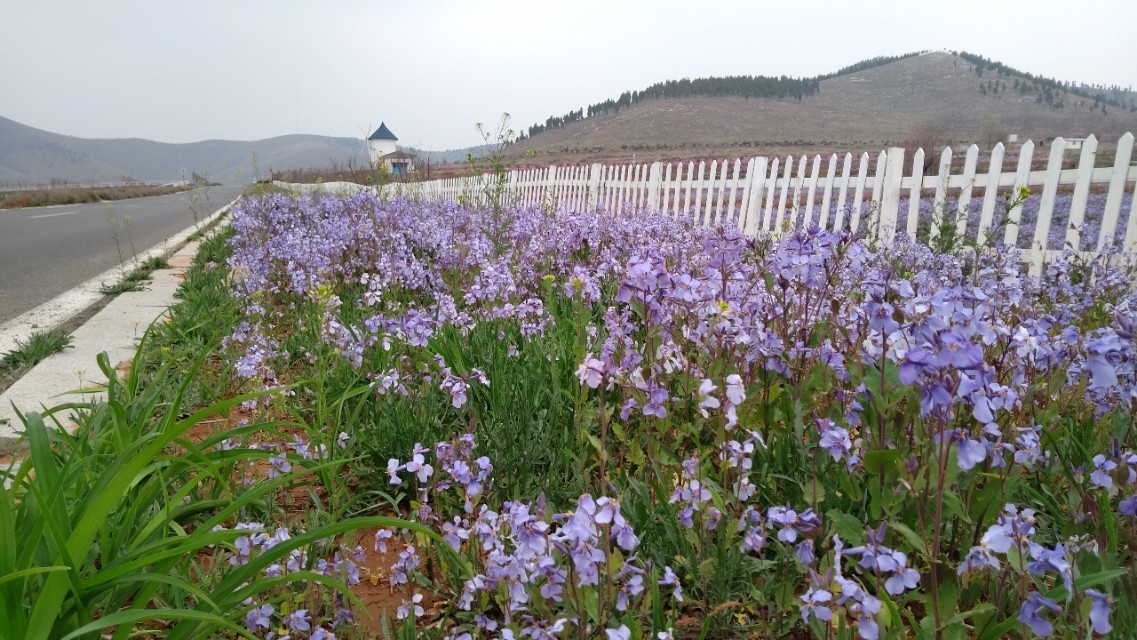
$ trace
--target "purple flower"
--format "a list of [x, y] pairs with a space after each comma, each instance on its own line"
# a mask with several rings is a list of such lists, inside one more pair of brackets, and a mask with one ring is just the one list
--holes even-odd
[[374, 551], [386, 553], [387, 549], [386, 541], [393, 538], [393, 532], [390, 530], [385, 528], [381, 528], [376, 531], [375, 536]]
[[961, 575], [968, 573], [982, 570], [988, 568], [995, 570], [999, 570], [1002, 565], [991, 549], [986, 546], [982, 545], [972, 547], [967, 555], [957, 569], [957, 573]]
[[848, 430], [835, 425], [832, 420], [820, 418], [816, 420], [820, 434], [819, 446], [833, 457], [834, 461], [839, 461], [850, 455], [853, 445]]
[[812, 539], [806, 539], [796, 545], [795, 550], [795, 554], [798, 560], [804, 565], [808, 566], [812, 565], [815, 559], [814, 550], [814, 543]]
[[580, 383], [594, 389], [599, 387], [606, 369], [604, 362], [590, 356], [578, 367], [577, 373]]
[[811, 616], [824, 622], [828, 622], [832, 619], [833, 614], [829, 604], [832, 600], [833, 596], [828, 590], [820, 589], [811, 586], [801, 597], [803, 604], [801, 608], [801, 616], [803, 621], [808, 623]]
[[958, 447], [958, 465], [960, 469], [966, 471], [971, 469], [983, 462], [987, 455], [987, 450], [982, 441], [973, 440], [965, 436], [959, 440]]
[[997, 553], [1005, 554], [1012, 546], [1016, 546], [1025, 551], [1034, 532], [1034, 511], [1030, 509], [1025, 509], [1020, 513], [1015, 505], [1007, 504], [998, 519], [996, 524], [990, 527], [980, 540], [981, 545]]
[[797, 520], [797, 513], [788, 507], [775, 506], [769, 509], [767, 515], [767, 521], [772, 524], [776, 524], [782, 527], [777, 534], [777, 538], [783, 542], [792, 543], [796, 541], [797, 537], [797, 532], [794, 527]]
[[710, 379], [704, 379], [700, 384], [697, 393], [699, 400], [698, 407], [702, 416], [709, 417], [709, 410], [721, 407], [720, 401], [715, 396], [711, 395], [717, 388]]
[[942, 367], [952, 367], [962, 370], [970, 370], [979, 368], [983, 363], [983, 355], [979, 347], [968, 339], [952, 331], [948, 331], [939, 335], [940, 349], [937, 355], [937, 363]]
[[264, 604], [259, 607], [255, 607], [248, 612], [246, 618], [246, 626], [249, 631], [255, 632], [257, 628], [269, 629], [271, 626], [271, 617], [275, 612], [274, 606], [268, 604]]
[[664, 566], [664, 575], [657, 583], [662, 586], [673, 586], [673, 597], [678, 602], [683, 602], [683, 597], [682, 595], [683, 591], [679, 579], [670, 566]]
[[737, 405], [741, 405], [745, 400], [745, 389], [741, 377], [737, 374], [730, 374], [725, 379], [725, 397], [730, 404]]
[[[897, 595], [901, 594], [906, 590], [915, 589], [919, 584], [919, 573], [913, 569], [904, 567], [902, 562], [900, 569], [886, 580], [885, 588], [888, 593], [892, 595]], [[898, 551], [894, 553], [904, 555]]]
[[1093, 457], [1093, 461], [1095, 469], [1090, 476], [1091, 482], [1097, 486], [1107, 489], [1113, 488], [1113, 481], [1109, 473], [1117, 468], [1117, 464], [1112, 460], [1107, 460], [1103, 454], [1098, 454]]
[[1097, 390], [1112, 387], [1117, 385], [1118, 381], [1117, 371], [1114, 367], [1103, 355], [1095, 353], [1086, 359], [1086, 367], [1092, 375], [1092, 380], [1090, 384], [1090, 389]]
[[1118, 507], [1119, 511], [1122, 515], [1131, 516], [1129, 517], [1137, 516], [1137, 493], [1120, 501]]
[[869, 324], [870, 328], [884, 335], [888, 335], [900, 328], [900, 324], [892, 318], [895, 310], [892, 305], [886, 302], [870, 302], [864, 306], [864, 308], [869, 317]]
[[306, 609], [298, 609], [289, 615], [287, 621], [290, 630], [295, 631], [306, 631], [311, 628], [309, 622], [311, 618]]
[[1034, 559], [1025, 566], [1031, 574], [1041, 575], [1047, 571], [1055, 571], [1061, 576], [1067, 591], [1067, 598], [1072, 597], [1072, 569], [1067, 557], [1067, 551], [1063, 544], [1059, 543], [1052, 550], [1037, 544], [1031, 545], [1030, 550], [1031, 555]]
[[404, 468], [407, 472], [415, 474], [419, 482], [426, 483], [433, 474], [433, 467], [425, 462], [424, 454], [427, 450], [422, 447], [420, 443], [416, 443], [414, 449], [412, 459], [405, 464]]
[[1046, 637], [1052, 634], [1054, 625], [1040, 615], [1044, 610], [1057, 611], [1061, 610], [1054, 600], [1046, 597], [1037, 592], [1031, 592], [1026, 601], [1022, 604], [1018, 618], [1019, 621], [1029, 626], [1033, 634], [1038, 637]]
[[606, 634], [607, 640], [630, 640], [631, 632], [629, 628], [625, 625], [621, 624], [618, 629], [606, 629]]
[[391, 485], [398, 485], [402, 483], [402, 481], [397, 474], [403, 469], [398, 460], [393, 458], [388, 460], [387, 468], [387, 472], [389, 475]]
[[410, 601], [405, 601], [396, 611], [396, 615], [397, 619], [404, 619], [413, 614], [414, 619], [420, 617], [426, 613], [420, 603], [423, 601], [423, 595], [419, 593], [414, 593]]
[[914, 347], [906, 352], [899, 365], [899, 369], [898, 376], [901, 383], [906, 385], [911, 384], [916, 381], [921, 372], [931, 364], [931, 355], [925, 349], [918, 347]]
[[1110, 632], [1112, 628], [1109, 622], [1111, 609], [1112, 599], [1108, 594], [1092, 589], [1085, 589], [1084, 594], [1090, 598], [1091, 604], [1089, 619], [1095, 632], [1099, 634], [1106, 634]]
[[652, 416], [663, 419], [667, 417], [667, 410], [662, 404], [670, 399], [667, 389], [663, 387], [654, 386], [650, 389], [648, 402], [644, 406], [642, 411], [645, 416]]
[[274, 479], [291, 471], [291, 465], [287, 460], [283, 454], [278, 456], [273, 456], [269, 457], [270, 467], [266, 476], [270, 479]]

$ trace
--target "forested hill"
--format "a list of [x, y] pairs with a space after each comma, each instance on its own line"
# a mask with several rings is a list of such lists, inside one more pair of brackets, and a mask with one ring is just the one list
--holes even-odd
[[538, 134], [553, 128], [559, 128], [587, 117], [619, 111], [645, 100], [668, 98], [684, 98], [696, 96], [739, 96], [745, 98], [792, 98], [800, 101], [804, 96], [818, 94], [821, 81], [871, 68], [918, 55], [923, 52], [914, 52], [896, 56], [880, 56], [845, 67], [833, 73], [807, 78], [777, 77], [758, 75], [714, 77], [674, 80], [657, 83], [639, 91], [625, 91], [616, 99], [609, 99], [558, 117], [549, 117], [544, 124], [534, 124], [521, 134], [520, 139]]
[[[715, 77], [663, 81], [641, 90], [623, 92], [618, 98], [605, 100], [532, 125], [519, 136], [519, 141], [599, 115], [614, 114], [647, 100], [678, 99], [697, 97], [735, 97], [800, 101], [823, 91], [823, 81], [859, 73], [919, 56], [928, 52], [915, 52], [894, 56], [880, 56], [841, 68], [835, 72], [808, 78], [777, 77], [758, 75]], [[1071, 98], [1078, 101], [1078, 106], [1088, 106], [1094, 109], [1118, 109], [1132, 112], [1137, 110], [1137, 98], [1130, 87], [1095, 85], [1065, 81], [1021, 71], [1002, 63], [969, 52], [949, 52], [964, 62], [976, 77], [977, 94], [984, 96], [1009, 90], [1051, 108], [1060, 109], [1066, 107]]]

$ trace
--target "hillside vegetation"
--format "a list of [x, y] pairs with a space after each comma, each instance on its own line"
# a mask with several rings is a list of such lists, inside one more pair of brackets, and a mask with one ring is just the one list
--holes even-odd
[[[535, 129], [510, 148], [519, 158], [532, 152], [540, 162], [569, 162], [615, 160], [649, 160], [733, 155], [740, 156], [789, 152], [876, 151], [889, 145], [932, 146], [954, 142], [995, 143], [1013, 134], [1038, 141], [1095, 134], [1105, 142], [1137, 127], [1137, 100], [1129, 89], [1065, 83], [1022, 72], [968, 53], [930, 52], [866, 61], [818, 79], [788, 80], [781, 87], [800, 86], [803, 92], [761, 96], [738, 89], [759, 84], [741, 79], [711, 79], [662, 83], [615, 101], [619, 108], [593, 105], [587, 109], [593, 115]], [[733, 85], [734, 91], [713, 90]]]

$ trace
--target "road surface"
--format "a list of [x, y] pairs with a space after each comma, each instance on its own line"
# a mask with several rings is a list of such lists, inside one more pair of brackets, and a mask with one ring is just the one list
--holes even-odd
[[122, 260], [145, 251], [194, 224], [194, 214], [203, 219], [238, 196], [244, 187], [223, 186], [197, 189], [178, 194], [91, 204], [0, 210], [0, 325], [7, 321], [120, 264]]

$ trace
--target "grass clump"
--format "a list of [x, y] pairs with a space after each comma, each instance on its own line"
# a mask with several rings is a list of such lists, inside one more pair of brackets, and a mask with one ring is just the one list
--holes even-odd
[[109, 284], [104, 283], [100, 288], [100, 292], [105, 295], [116, 295], [127, 292], [141, 291], [152, 273], [159, 269], [169, 268], [169, 261], [163, 256], [152, 256], [139, 263], [136, 267], [117, 282]]
[[11, 374], [28, 370], [51, 355], [61, 352], [67, 347], [71, 345], [72, 337], [58, 330], [51, 330], [33, 333], [26, 341], [17, 341], [17, 348], [0, 356], [0, 374]]

